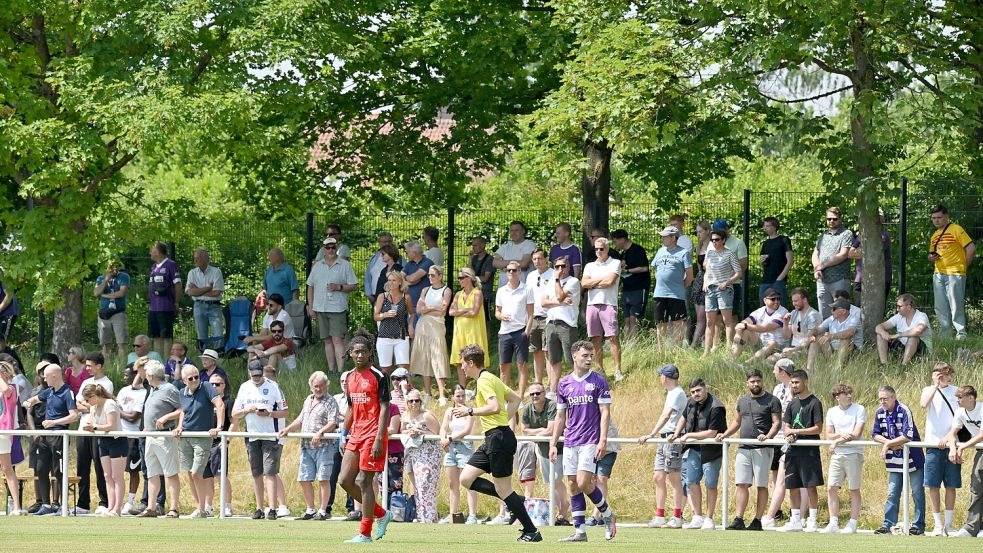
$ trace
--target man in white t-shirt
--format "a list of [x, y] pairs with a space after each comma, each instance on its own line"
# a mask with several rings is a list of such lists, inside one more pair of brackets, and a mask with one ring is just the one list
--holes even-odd
[[[902, 365], [908, 365], [916, 357], [922, 355], [932, 348], [932, 329], [927, 314], [915, 308], [915, 299], [912, 294], [906, 293], [900, 295], [897, 300], [897, 313], [886, 321], [880, 324], [875, 328], [878, 352], [881, 365], [888, 364], [889, 353], [899, 354], [902, 358]], [[889, 329], [895, 329], [895, 333], [890, 333]]]
[[[920, 405], [926, 412], [926, 419], [924, 441], [939, 444], [939, 447], [928, 447], [925, 452], [924, 485], [927, 489], [935, 525], [934, 530], [926, 535], [937, 536], [955, 533], [952, 523], [957, 490], [962, 485], [961, 466], [949, 461], [946, 440], [954, 421], [955, 413], [959, 406], [956, 394], [957, 387], [953, 385], [954, 369], [948, 363], [938, 362], [932, 369], [932, 385], [924, 387], [920, 396]], [[946, 489], [945, 498], [945, 522], [942, 521], [940, 510], [941, 505], [940, 488], [944, 485]]]
[[[866, 412], [862, 406], [853, 402], [853, 388], [846, 384], [838, 384], [832, 388], [831, 394], [837, 404], [828, 410], [826, 416], [826, 439], [834, 441], [830, 448], [832, 455], [830, 461], [828, 477], [828, 501], [830, 516], [830, 521], [823, 531], [825, 533], [836, 533], [851, 534], [856, 533], [862, 505], [861, 490], [863, 463], [863, 446], [843, 445], [862, 436], [866, 420]], [[851, 518], [841, 531], [839, 527], [839, 500], [838, 493], [845, 480], [851, 495]]]
[[[971, 386], [962, 386], [955, 392], [959, 402], [959, 408], [956, 412], [952, 428], [946, 440], [949, 445], [949, 457], [952, 462], [962, 465], [969, 452], [975, 450], [975, 454], [971, 474], [970, 502], [965, 524], [962, 529], [951, 535], [955, 537], [983, 537], [983, 450], [974, 447], [983, 440], [981, 429], [983, 418], [983, 405], [977, 401], [977, 391]], [[972, 436], [968, 441], [959, 443], [958, 434], [964, 428]]]
[[283, 296], [277, 293], [273, 293], [267, 299], [267, 311], [262, 320], [260, 334], [249, 336], [243, 339], [243, 342], [249, 345], [269, 339], [271, 337], [270, 324], [274, 321], [281, 321], [284, 325], [284, 337], [293, 340], [296, 335], [292, 319], [286, 311]]
[[813, 336], [820, 352], [827, 353], [836, 352], [836, 365], [841, 368], [849, 355], [854, 351], [860, 351], [862, 347], [862, 332], [860, 319], [851, 315], [851, 307], [850, 302], [842, 298], [834, 301], [831, 306], [832, 315], [813, 331]]
[[[265, 378], [262, 363], [250, 362], [249, 371], [250, 380], [243, 383], [240, 387], [234, 402], [232, 414], [234, 420], [245, 419], [246, 432], [277, 433], [274, 418], [285, 418], [287, 414], [284, 397], [280, 388], [277, 384]], [[252, 474], [257, 509], [251, 518], [260, 520], [264, 515], [264, 487], [267, 501], [270, 507], [265, 516], [270, 520], [275, 520], [278, 514], [273, 507], [276, 503], [276, 477], [279, 473], [281, 447], [276, 438], [249, 438], [247, 444], [247, 453]]]
[[[656, 515], [648, 524], [649, 528], [682, 528], [682, 511], [684, 496], [682, 481], [682, 444], [677, 442], [657, 444], [654, 465], [656, 488]], [[665, 438], [675, 432], [677, 424], [682, 415], [687, 402], [685, 391], [679, 385], [679, 370], [675, 365], [669, 364], [659, 369], [660, 381], [666, 391], [666, 398], [661, 416], [649, 434], [638, 439], [640, 444], [656, 437]], [[674, 508], [672, 518], [667, 522], [665, 514], [665, 505], [667, 494], [666, 480], [673, 486]]]
[[793, 289], [790, 294], [793, 309], [784, 315], [782, 331], [783, 338], [787, 344], [780, 352], [768, 359], [773, 362], [777, 362], [781, 358], [791, 358], [803, 350], [807, 350], [807, 361], [806, 370], [811, 371], [814, 366], [817, 349], [811, 332], [823, 322], [820, 313], [810, 305], [807, 291], [803, 288], [799, 287]]
[[547, 313], [545, 339], [550, 366], [549, 373], [551, 399], [555, 398], [564, 359], [572, 365], [572, 343], [578, 339], [578, 317], [581, 293], [581, 283], [570, 274], [571, 264], [569, 258], [561, 257], [555, 260], [553, 268], [554, 274], [542, 297], [542, 304]]
[[783, 331], [787, 309], [781, 305], [781, 295], [774, 288], [767, 288], [764, 294], [764, 305], [751, 313], [747, 318], [735, 325], [735, 330], [732, 349], [732, 354], [735, 359], [739, 358], [744, 345], [761, 345], [760, 349], [754, 353], [752, 360], [757, 361], [763, 360], [776, 351], [781, 351], [786, 343]]
[[[77, 467], [79, 479], [78, 488], [78, 499], [76, 503], [76, 514], [83, 514], [88, 513], [91, 507], [90, 500], [90, 466], [94, 464], [99, 503], [94, 513], [99, 514], [105, 513], [108, 502], [104, 472], [100, 460], [100, 454], [98, 448], [98, 438], [94, 436], [79, 436], [76, 441]], [[89, 385], [98, 384], [107, 390], [110, 394], [114, 394], [114, 386], [112, 381], [106, 376], [104, 368], [104, 356], [100, 351], [87, 354], [85, 363], [88, 371], [92, 376], [81, 383], [76, 399], [76, 403], [80, 416], [79, 429], [86, 427], [90, 415], [90, 406], [84, 401], [82, 391]]]
[[[131, 364], [124, 369], [124, 380], [127, 385], [116, 395], [119, 406], [122, 430], [137, 432], [141, 430], [141, 422], [144, 404], [147, 396], [147, 391], [141, 379], [135, 379], [136, 370]], [[128, 456], [126, 469], [130, 477], [128, 501], [121, 512], [127, 513], [134, 508], [134, 500], [140, 484], [142, 457], [140, 447], [139, 438], [128, 438]]]
[[520, 221], [512, 221], [509, 226], [509, 240], [501, 245], [495, 252], [492, 263], [494, 268], [500, 270], [499, 286], [503, 286], [509, 278], [504, 271], [509, 261], [518, 261], [522, 271], [521, 280], [525, 280], [531, 265], [532, 254], [536, 249], [535, 243], [526, 238], [527, 230], [525, 224]]
[[521, 270], [518, 261], [510, 261], [506, 266], [507, 283], [497, 289], [495, 303], [495, 318], [500, 321], [498, 347], [501, 379], [505, 385], [511, 388], [511, 367], [514, 358], [518, 369], [518, 394], [523, 398], [528, 378], [527, 371], [527, 364], [529, 349], [529, 335], [531, 331], [535, 303], [532, 291], [527, 289], [521, 278]]
[[585, 265], [581, 286], [587, 293], [586, 323], [588, 336], [594, 345], [597, 370], [600, 374], [604, 374], [603, 359], [603, 340], [608, 339], [615, 368], [614, 379], [618, 381], [622, 380], [620, 346], [618, 335], [618, 288], [620, 283], [621, 261], [610, 256], [610, 241], [604, 237], [596, 239], [593, 243], [597, 259]]
[[533, 268], [526, 277], [526, 287], [533, 296], [534, 306], [532, 321], [529, 336], [529, 343], [533, 358], [535, 382], [542, 382], [546, 366], [546, 348], [545, 335], [547, 315], [547, 311], [542, 304], [542, 299], [548, 287], [552, 286], [553, 270], [548, 263], [546, 252], [541, 249], [536, 249], [532, 256]]
[[676, 213], [672, 215], [669, 219], [668, 223], [676, 228], [679, 232], [677, 240], [677, 245], [689, 251], [691, 255], [694, 249], [694, 244], [691, 238], [686, 234], [685, 223], [685, 215]]

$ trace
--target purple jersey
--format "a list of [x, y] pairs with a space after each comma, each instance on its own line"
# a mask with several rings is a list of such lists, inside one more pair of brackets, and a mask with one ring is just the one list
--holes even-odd
[[181, 281], [177, 263], [168, 258], [159, 263], [152, 265], [148, 284], [149, 312], [167, 312], [176, 311], [174, 299], [174, 286], [180, 285]]
[[588, 444], [597, 444], [600, 437], [601, 416], [600, 405], [612, 403], [609, 385], [605, 377], [593, 371], [589, 371], [584, 377], [579, 378], [574, 374], [567, 375], [559, 381], [557, 396], [557, 409], [566, 409], [567, 415], [564, 442], [565, 446], [578, 446]]

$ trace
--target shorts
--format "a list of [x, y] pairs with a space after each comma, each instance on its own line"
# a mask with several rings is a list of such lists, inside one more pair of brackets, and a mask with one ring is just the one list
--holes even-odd
[[563, 476], [562, 461], [562, 451], [559, 452], [556, 462], [551, 463], [548, 456], [544, 456], [538, 453], [538, 460], [542, 477], [545, 482], [550, 482], [550, 467], [553, 466], [553, 477], [552, 481], [557, 481], [561, 480]]
[[572, 365], [572, 344], [578, 337], [577, 327], [569, 325], [561, 321], [553, 321], [548, 323], [546, 327], [545, 336], [549, 362], [553, 364], [560, 363], [565, 360]]
[[545, 351], [546, 347], [545, 337], [546, 325], [546, 317], [534, 317], [529, 338], [529, 348], [530, 352], [534, 352]]
[[944, 487], [948, 489], [956, 489], [961, 488], [962, 484], [961, 473], [961, 465], [952, 463], [948, 458], [947, 451], [936, 448], [926, 448], [925, 454], [924, 477], [924, 486], [930, 488], [939, 488]]
[[622, 291], [621, 302], [621, 309], [626, 317], [633, 317], [640, 318], [644, 316], [647, 307], [648, 289], [640, 289], [638, 290], [630, 290]]
[[586, 307], [586, 324], [588, 337], [596, 337], [600, 336], [611, 337], [618, 335], [618, 318], [617, 307], [613, 305], [601, 304], [593, 304]]
[[581, 471], [593, 474], [597, 471], [596, 462], [597, 444], [584, 444], [576, 446], [565, 445], [563, 453], [563, 470], [564, 476], [574, 476]]
[[144, 456], [148, 478], [163, 474], [166, 478], [178, 474], [179, 468], [179, 458], [177, 438], [171, 437], [164, 437], [152, 436], [146, 438]]
[[127, 465], [126, 470], [131, 473], [141, 471], [141, 467], [143, 462], [143, 457], [140, 445], [140, 441], [139, 438], [128, 438], [128, 448]]
[[181, 438], [180, 443], [180, 470], [183, 472], [191, 472], [199, 476], [203, 475], [205, 469], [208, 464], [211, 450], [212, 442], [212, 438]]
[[314, 480], [321, 481], [330, 481], [333, 468], [334, 456], [332, 447], [307, 448], [301, 448], [297, 480], [301, 482], [309, 482]]
[[513, 332], [499, 335], [498, 345], [499, 359], [499, 364], [511, 364], [514, 358], [516, 363], [521, 364], [527, 363], [529, 352], [529, 337], [526, 337], [524, 329], [520, 329]]
[[[773, 452], [771, 466], [771, 471], [776, 471], [779, 469], [780, 463], [785, 454], [782, 450], [782, 446], [773, 446]], [[777, 435], [775, 439], [781, 439], [783, 438]]]
[[252, 477], [268, 476], [275, 476], [279, 474], [280, 468], [280, 460], [282, 447], [276, 440], [257, 440], [248, 441], [247, 448], [247, 454], [249, 461]]
[[319, 335], [322, 340], [332, 337], [343, 337], [347, 335], [348, 325], [348, 310], [341, 312], [316, 312], [317, 324], [318, 322]]
[[530, 442], [518, 442], [514, 459], [514, 469], [517, 474], [520, 483], [534, 482], [536, 478], [537, 459], [536, 458], [536, 447], [534, 443]]
[[666, 323], [684, 320], [687, 318], [687, 314], [686, 301], [682, 299], [658, 297], [654, 299], [654, 323]]
[[286, 357], [281, 358], [281, 362], [286, 366], [288, 370], [295, 371], [297, 368], [297, 359], [296, 355], [291, 355]]
[[460, 441], [452, 441], [449, 445], [449, 450], [444, 454], [443, 463], [443, 467], [455, 467], [462, 469], [466, 466], [468, 461], [473, 453], [474, 449], [470, 442]]
[[467, 464], [490, 474], [494, 477], [498, 478], [511, 476], [513, 472], [513, 461], [517, 448], [516, 438], [512, 430], [507, 426], [493, 428], [485, 432], [485, 442], [477, 448]]
[[[906, 346], [906, 345], [902, 343], [900, 339], [894, 339], [889, 341], [888, 346], [891, 353], [898, 357], [903, 356]], [[917, 358], [925, 354], [927, 349], [924, 339], [920, 339], [913, 358]]]
[[717, 285], [710, 285], [705, 295], [705, 311], [710, 312], [719, 312], [723, 310], [733, 310], [735, 296], [733, 287], [720, 291]]
[[153, 338], [173, 338], [173, 329], [175, 318], [175, 311], [150, 311], [148, 314], [148, 337]]
[[735, 463], [735, 485], [752, 485], [759, 488], [767, 488], [769, 484], [769, 474], [775, 450], [771, 447], [763, 447], [759, 448], [738, 448]]
[[722, 464], [721, 456], [714, 460], [704, 463], [700, 452], [693, 447], [685, 452], [683, 478], [684, 482], [687, 486], [700, 484], [701, 480], [703, 480], [707, 488], [717, 488], [720, 471]]
[[221, 450], [220, 443], [213, 442], [209, 454], [208, 462], [202, 475], [202, 478], [206, 479], [213, 478], [222, 474], [221, 465]]
[[596, 474], [603, 477], [610, 477], [613, 471], [613, 467], [617, 459], [617, 452], [607, 452], [603, 458], [597, 461], [596, 465], [597, 469]]
[[359, 453], [359, 470], [369, 472], [382, 472], [387, 458], [388, 439], [384, 434], [383, 438], [381, 455], [375, 458], [371, 457], [371, 453], [375, 436], [364, 438], [350, 438], [345, 447], [346, 451], [353, 451]]
[[10, 454], [12, 450], [12, 440], [13, 436], [9, 435], [0, 436], [0, 455], [6, 454]]
[[831, 456], [828, 474], [828, 486], [841, 486], [846, 479], [848, 490], [859, 490], [862, 482], [863, 457], [863, 453], [851, 453], [845, 454], [835, 453]]
[[100, 437], [98, 440], [98, 449], [100, 457], [108, 457], [112, 459], [127, 457], [129, 452], [129, 446], [127, 438], [123, 437], [111, 438], [113, 437]]
[[112, 344], [114, 337], [117, 344], [126, 345], [128, 341], [128, 320], [126, 312], [122, 311], [115, 314], [108, 319], [103, 319], [97, 316], [97, 334], [100, 345], [107, 345]]
[[786, 490], [815, 487], [824, 485], [822, 465], [818, 447], [810, 446], [791, 447], [785, 456], [785, 478]]
[[[682, 465], [682, 445], [677, 443], [663, 443], [656, 446], [656, 454], [654, 462], [654, 470], [657, 472], [680, 472]], [[669, 436], [667, 433], [661, 437]]]
[[780, 328], [774, 331], [761, 333], [757, 335], [762, 346], [770, 346], [774, 344], [778, 351], [787, 346], [788, 343], [781, 334]]
[[409, 365], [410, 359], [410, 347], [409, 338], [398, 339], [394, 338], [378, 338], [376, 346], [380, 365], [382, 367], [393, 367], [395, 358], [395, 365]]

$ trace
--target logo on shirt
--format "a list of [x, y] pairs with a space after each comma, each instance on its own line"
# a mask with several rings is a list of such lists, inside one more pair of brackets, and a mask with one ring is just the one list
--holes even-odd
[[350, 396], [352, 404], [366, 404], [370, 402], [370, 399], [367, 393], [363, 392], [353, 392]]
[[594, 399], [592, 395], [580, 395], [578, 396], [572, 396], [567, 399], [567, 403], [571, 405], [581, 405], [593, 403]]
[[262, 390], [263, 395], [269, 395], [270, 390], [265, 388]]
[[587, 383], [585, 386], [585, 390], [589, 392], [594, 391], [595, 387], [596, 386], [592, 383]]

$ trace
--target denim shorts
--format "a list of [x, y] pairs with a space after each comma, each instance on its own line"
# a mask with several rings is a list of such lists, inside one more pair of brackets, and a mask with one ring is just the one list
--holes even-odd
[[443, 463], [444, 467], [457, 467], [462, 469], [466, 466], [468, 461], [473, 453], [474, 449], [470, 442], [460, 441], [451, 441], [448, 452], [445, 453]]
[[596, 474], [599, 476], [610, 477], [618, 454], [617, 452], [608, 452], [601, 459], [596, 462]]
[[710, 285], [705, 295], [705, 310], [708, 312], [718, 312], [725, 309], [732, 310], [734, 305], [734, 291], [733, 287], [729, 287], [725, 290], [720, 290], [717, 285]]
[[330, 447], [320, 447], [318, 448], [301, 448], [301, 452], [297, 480], [303, 482], [316, 481], [329, 481], [331, 476], [334, 460], [334, 448]]
[[924, 471], [924, 486], [931, 488], [939, 488], [944, 487], [948, 489], [954, 489], [961, 488], [962, 484], [961, 473], [961, 466], [953, 463], [949, 460], [947, 450], [935, 448], [926, 448]]
[[722, 464], [722, 457], [706, 463], [702, 462], [701, 455], [699, 451], [695, 449], [690, 449], [685, 452], [685, 458], [683, 461], [683, 478], [686, 485], [698, 484], [704, 479], [706, 488], [717, 488], [720, 471]]

